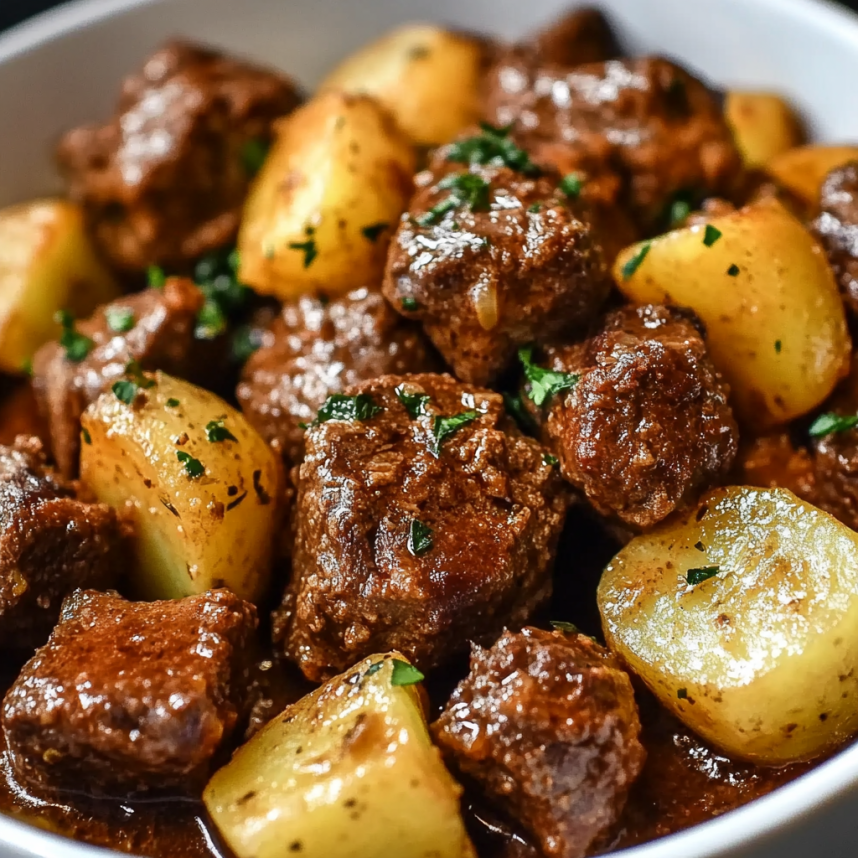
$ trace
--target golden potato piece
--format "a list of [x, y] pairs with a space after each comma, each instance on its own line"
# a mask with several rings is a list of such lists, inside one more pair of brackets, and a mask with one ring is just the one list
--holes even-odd
[[247, 200], [238, 243], [240, 251], [240, 279], [259, 292], [286, 300], [314, 290], [332, 296], [381, 281], [388, 245], [412, 190], [415, 158], [412, 146], [391, 117], [373, 98], [330, 92], [315, 99], [277, 125], [275, 142]]
[[430, 740], [418, 688], [395, 683], [419, 678], [400, 654], [370, 657], [285, 710], [236, 753], [230, 762], [213, 776], [202, 797], [212, 819], [237, 858], [281, 858], [292, 853], [311, 858], [476, 858], [458, 809], [461, 790], [441, 763], [440, 754]]
[[597, 598], [608, 643], [643, 680], [665, 706], [696, 732], [732, 756], [772, 765], [812, 759], [834, 749], [858, 730], [858, 535], [828, 515], [800, 500], [787, 490], [733, 487], [713, 491], [685, 516], [631, 541], [605, 570]]
[[118, 297], [119, 289], [110, 273], [96, 255], [86, 232], [82, 212], [75, 204], [62, 200], [40, 200], [0, 210], [0, 371], [20, 374], [40, 346], [58, 336], [60, 329], [54, 318], [58, 310], [68, 309], [76, 316], [89, 316], [96, 306]]
[[374, 96], [394, 115], [399, 125], [417, 145], [434, 146], [449, 142], [461, 131], [478, 120], [481, 108], [479, 90], [484, 60], [484, 47], [477, 39], [451, 32], [430, 24], [411, 24], [392, 31], [348, 58], [323, 81], [320, 89], [338, 89], [346, 92]]
[[800, 222], [778, 202], [768, 199], [702, 224], [679, 230], [624, 250], [615, 262], [614, 277], [621, 291], [634, 303], [666, 303], [693, 308], [706, 325], [711, 358], [731, 386], [733, 407], [745, 424], [761, 429], [785, 423], [812, 410], [828, 396], [840, 378], [847, 373], [851, 347], [842, 302], [824, 252]]
[[725, 116], [734, 133], [737, 145], [742, 154], [745, 165], [750, 168], [762, 168], [772, 159], [801, 144], [804, 136], [799, 118], [788, 104], [780, 97], [774, 94], [737, 91], [729, 91], [725, 103]]
[[830, 171], [850, 161], [858, 159], [858, 147], [809, 145], [788, 151], [770, 160], [766, 166], [766, 171], [780, 184], [797, 196], [804, 204], [810, 214], [818, 212], [821, 187], [825, 178]]
[[135, 375], [116, 384], [136, 387], [113, 387], [88, 408], [82, 418], [81, 482], [102, 502], [118, 508], [129, 506], [136, 529], [135, 559], [128, 578], [138, 594], [151, 599], [179, 598], [224, 586], [252, 602], [265, 591], [282, 510], [283, 478], [281, 462], [239, 412], [208, 391], [158, 372], [153, 376]]

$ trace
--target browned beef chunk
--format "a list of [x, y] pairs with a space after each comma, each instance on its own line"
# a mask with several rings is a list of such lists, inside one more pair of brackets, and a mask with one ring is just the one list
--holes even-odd
[[517, 634], [508, 632], [489, 650], [474, 647], [470, 675], [458, 686], [432, 731], [448, 760], [533, 837], [547, 858], [580, 858], [605, 845], [623, 809], [629, 789], [642, 770], [646, 752], [639, 741], [640, 722], [630, 680], [613, 656], [586, 636], [528, 628]]
[[[513, 363], [518, 346], [531, 342], [545, 342], [589, 322], [597, 314], [611, 288], [600, 240], [585, 212], [558, 188], [560, 177], [552, 172], [534, 178], [505, 166], [468, 165], [449, 160], [457, 151], [446, 146], [435, 154], [428, 170], [417, 177], [418, 188], [392, 242], [383, 291], [395, 308], [410, 318], [419, 320], [439, 351], [462, 381], [483, 385], [492, 383]], [[463, 204], [452, 205], [461, 196], [469, 197]], [[449, 182], [459, 183], [457, 187], [444, 187]]]
[[40, 441], [21, 436], [12, 447], [0, 447], [0, 643], [4, 648], [31, 649], [44, 643], [57, 620], [63, 598], [79, 587], [105, 588], [112, 585], [127, 559], [127, 531], [113, 510], [103, 505], [86, 503], [76, 499], [74, 491], [46, 467]]
[[203, 294], [189, 279], [169, 278], [163, 289], [152, 289], [120, 299], [100, 308], [91, 319], [76, 323], [76, 332], [92, 341], [91, 347], [83, 346], [84, 356], [66, 348], [58, 342], [49, 343], [38, 350], [33, 363], [33, 383], [42, 411], [48, 422], [52, 452], [60, 470], [67, 477], [76, 476], [79, 465], [80, 439], [80, 418], [86, 407], [123, 375], [129, 362], [135, 360], [147, 371], [162, 370], [170, 374], [195, 380], [206, 373], [211, 344], [195, 338], [197, 315], [204, 303]]
[[620, 56], [620, 49], [610, 25], [602, 12], [594, 8], [575, 8], [538, 33], [526, 44], [534, 53], [540, 62], [569, 66], [606, 61]]
[[155, 263], [178, 267], [231, 241], [237, 231], [241, 207], [252, 177], [254, 163], [270, 138], [272, 121], [294, 109], [299, 100], [293, 83], [281, 75], [187, 43], [173, 42], [155, 52], [139, 72], [125, 80], [115, 116], [104, 125], [74, 129], [65, 136], [58, 149], [58, 163], [67, 180], [71, 197], [85, 207], [99, 247], [115, 266], [137, 271]]
[[640, 529], [653, 526], [704, 489], [716, 484], [728, 474], [737, 452], [738, 430], [728, 403], [728, 388], [712, 365], [695, 318], [684, 311], [650, 305], [637, 308], [625, 308], [610, 314], [598, 334], [576, 345], [546, 349], [545, 367], [580, 378], [572, 388], [548, 399], [543, 431], [546, 442], [558, 458], [563, 475], [583, 492], [598, 512]]
[[521, 435], [504, 411], [502, 398], [495, 393], [460, 384], [447, 375], [387, 376], [349, 389], [352, 399], [338, 404], [345, 419], [332, 419], [309, 428], [305, 460], [299, 469], [293, 576], [275, 619], [275, 638], [286, 653], [315, 682], [338, 673], [371, 653], [396, 649], [426, 670], [467, 649], [468, 640], [493, 639], [505, 626], [522, 625], [550, 594], [553, 559], [568, 500], [561, 482], [536, 442]]
[[304, 454], [304, 425], [311, 423], [327, 398], [356, 383], [389, 374], [400, 375], [437, 369], [440, 361], [418, 327], [405, 321], [392, 310], [379, 292], [363, 288], [352, 292], [343, 298], [328, 303], [310, 295], [286, 304], [263, 336], [263, 345], [247, 362], [237, 394], [245, 415], [264, 438], [290, 462], [299, 464]]
[[195, 791], [206, 777], [211, 759], [233, 730], [242, 711], [250, 666], [250, 641], [256, 626], [256, 609], [227, 590], [220, 590], [179, 600], [147, 603], [131, 603], [114, 594], [80, 590], [65, 601], [61, 620], [48, 641], [28, 663], [4, 699], [2, 721], [16, 777], [35, 786], [79, 789], [118, 794], [149, 789]]
[[563, 174], [578, 172], [584, 183], [582, 194], [588, 199], [620, 203], [631, 210], [643, 229], [650, 231], [660, 223], [676, 194], [731, 197], [742, 177], [742, 163], [717, 97], [681, 67], [661, 58], [609, 61], [574, 68], [536, 61], [528, 51], [514, 50], [502, 55], [489, 75], [486, 111], [488, 120], [497, 126], [513, 125], [513, 137], [540, 163], [552, 164]]
[[847, 308], [854, 315], [858, 315], [858, 161], [853, 161], [835, 169], [829, 173], [822, 186], [820, 198], [820, 213], [813, 224], [813, 230], [825, 248]]

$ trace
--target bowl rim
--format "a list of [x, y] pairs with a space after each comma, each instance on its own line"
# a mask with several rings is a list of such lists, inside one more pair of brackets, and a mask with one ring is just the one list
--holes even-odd
[[[768, 838], [800, 824], [810, 816], [825, 809], [852, 789], [858, 791], [858, 741], [832, 758], [791, 782], [740, 808], [677, 833], [611, 854], [612, 858], [719, 858], [738, 848], [759, 845]], [[73, 32], [126, 13], [138, 7], [165, 4], [169, 0], [71, 0], [55, 8], [41, 13], [0, 34], [0, 68], [13, 59], [64, 37]], [[756, 5], [774, 16], [793, 16], [808, 28], [824, 31], [830, 38], [849, 42], [858, 53], [858, 16], [831, 0], [752, 0]], [[9, 845], [39, 858], [102, 858], [117, 852], [70, 839], [0, 814], [0, 847]]]

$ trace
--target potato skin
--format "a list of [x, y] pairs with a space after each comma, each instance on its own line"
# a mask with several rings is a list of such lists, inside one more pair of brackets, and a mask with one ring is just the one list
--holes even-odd
[[746, 167], [753, 169], [763, 167], [774, 158], [798, 146], [803, 142], [804, 134], [799, 118], [785, 100], [777, 95], [768, 93], [737, 91], [729, 91], [725, 101], [725, 117], [732, 130]]
[[[777, 200], [766, 199], [724, 216], [665, 235], [622, 251], [615, 264], [614, 276], [620, 290], [636, 304], [663, 303], [691, 307], [706, 325], [708, 346], [713, 362], [731, 386], [733, 407], [741, 421], [759, 431], [782, 424], [811, 411], [824, 400], [847, 372], [851, 346], [843, 307], [834, 277], [822, 249], [809, 233]], [[633, 273], [627, 267], [648, 245], [648, 250]]]
[[485, 57], [485, 46], [478, 39], [429, 24], [417, 23], [395, 29], [343, 61], [321, 84], [321, 91], [332, 89], [375, 97], [394, 115], [399, 125], [416, 145], [436, 146], [450, 141], [462, 130], [479, 119], [481, 108], [479, 90]]
[[429, 737], [419, 686], [393, 686], [394, 661], [406, 662], [398, 653], [371, 656], [283, 711], [236, 753], [230, 762], [215, 774], [204, 791], [203, 800], [218, 829], [238, 858], [278, 858], [295, 853], [305, 858], [476, 858], [459, 812], [460, 788], [448, 773]]
[[[281, 518], [284, 481], [280, 460], [239, 412], [208, 391], [158, 372], [153, 377], [154, 387], [140, 391], [131, 405], [126, 405], [111, 390], [105, 393], [82, 415], [83, 441], [81, 455], [81, 480], [100, 502], [131, 509], [137, 537], [136, 566], [128, 573], [132, 587], [143, 597], [153, 599], [181, 598], [225, 586], [247, 601], [256, 601], [266, 589], [275, 541]], [[205, 426], [218, 419], [237, 440], [210, 441]], [[187, 453], [205, 466], [205, 474], [193, 479], [177, 456], [178, 452]]]
[[[712, 491], [686, 515], [630, 542], [608, 566], [599, 585], [598, 600], [607, 642], [644, 681], [664, 705], [691, 728], [733, 757], [774, 765], [816, 758], [837, 747], [858, 729], [858, 534], [784, 489], [733, 487]], [[689, 569], [718, 568], [718, 574], [693, 586], [686, 581]]]
[[100, 304], [108, 302], [119, 295], [119, 289], [113, 277], [95, 253], [85, 229], [83, 214], [79, 207], [67, 201], [46, 199], [19, 205], [0, 210], [0, 370], [19, 374], [38, 348], [58, 335], [59, 329], [54, 317], [58, 310], [69, 309], [75, 316], [87, 316]]
[[850, 161], [858, 159], [858, 146], [839, 146], [807, 145], [787, 151], [770, 160], [766, 165], [766, 172], [775, 179], [777, 183], [799, 198], [811, 215], [818, 213], [820, 191], [823, 182], [830, 171]]
[[241, 257], [240, 278], [258, 292], [287, 300], [315, 290], [333, 297], [381, 280], [389, 241], [412, 191], [415, 162], [414, 148], [387, 111], [373, 98], [332, 92], [321, 95], [275, 126], [276, 139], [248, 198], [238, 241]]

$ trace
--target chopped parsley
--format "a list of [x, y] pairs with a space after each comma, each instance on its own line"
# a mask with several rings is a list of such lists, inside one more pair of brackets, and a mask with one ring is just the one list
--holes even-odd
[[174, 408], [179, 406], [180, 404], [179, 400], [174, 398], [170, 398], [165, 403], [166, 407]]
[[577, 199], [580, 195], [583, 185], [581, 178], [578, 173], [572, 173], [565, 176], [561, 181], [559, 185], [560, 191], [570, 199]]
[[23, 374], [32, 378], [33, 374], [33, 363], [32, 358], [26, 358], [22, 363], [20, 369]]
[[686, 195], [678, 195], [671, 204], [668, 215], [668, 225], [670, 229], [675, 229], [683, 225], [691, 213], [692, 209], [691, 203]]
[[147, 273], [147, 282], [149, 288], [157, 289], [161, 289], [164, 287], [167, 278], [163, 268], [153, 265], [148, 268]]
[[448, 213], [462, 206], [468, 206], [471, 211], [487, 211], [490, 207], [490, 186], [488, 182], [478, 175], [471, 173], [458, 173], [446, 176], [437, 186], [439, 190], [450, 190], [449, 195], [417, 220], [419, 226], [429, 226], [439, 221]]
[[431, 550], [433, 546], [433, 530], [426, 524], [414, 518], [410, 525], [407, 545], [409, 553], [416, 557], [420, 556]]
[[226, 332], [229, 320], [239, 314], [245, 306], [251, 294], [251, 290], [240, 282], [238, 275], [240, 256], [237, 250], [225, 248], [207, 255], [197, 261], [194, 271], [194, 279], [206, 299], [203, 307], [198, 315], [195, 335], [197, 339], [208, 340], [214, 339]]
[[60, 310], [55, 317], [56, 322], [62, 326], [62, 332], [60, 338], [60, 344], [65, 350], [65, 355], [68, 360], [77, 363], [81, 362], [87, 357], [94, 345], [93, 340], [77, 331], [75, 327], [75, 321], [73, 315], [67, 310]]
[[432, 432], [434, 443], [432, 447], [432, 451], [435, 456], [439, 456], [441, 446], [445, 440], [453, 435], [461, 428], [476, 420], [479, 413], [475, 410], [469, 410], [456, 415], [448, 417], [436, 416], [433, 421]]
[[688, 699], [688, 693], [686, 688], [680, 688], [677, 692], [677, 698], [683, 700]]
[[136, 397], [140, 387], [134, 382], [129, 380], [119, 380], [114, 383], [111, 389], [115, 396], [122, 402], [127, 405], [131, 405]]
[[520, 349], [518, 354], [523, 367], [525, 376], [530, 386], [528, 396], [537, 407], [541, 407], [547, 399], [556, 394], [573, 388], [580, 379], [580, 375], [550, 370], [535, 365], [532, 360], [533, 352], [533, 346], [528, 346]]
[[364, 678], [372, 676], [377, 673], [384, 667], [385, 660], [383, 659], [371, 665], [363, 674]]
[[237, 442], [237, 438], [225, 427], [223, 419], [209, 421], [205, 428], [207, 440], [212, 443], [227, 441]]
[[234, 362], [238, 364], [244, 364], [262, 345], [263, 332], [259, 329], [255, 328], [250, 325], [243, 325], [236, 330], [232, 337], [231, 346], [231, 355]]
[[402, 309], [408, 312], [415, 312], [419, 310], [420, 306], [416, 299], [410, 297], [406, 297], [401, 299], [401, 303]]
[[855, 427], [858, 423], [858, 415], [840, 415], [833, 413], [825, 413], [816, 418], [808, 431], [811, 437], [822, 437], [831, 434], [845, 432]]
[[112, 331], [119, 333], [129, 332], [134, 326], [135, 320], [134, 311], [127, 307], [107, 307], [105, 314], [108, 325]]
[[720, 566], [711, 566], [707, 567], [695, 568], [687, 571], [686, 576], [686, 580], [689, 585], [695, 586], [719, 574], [720, 570]]
[[542, 203], [538, 202], [535, 202], [528, 207], [527, 211], [530, 213], [536, 213], [540, 211], [542, 207]]
[[579, 629], [574, 623], [563, 621], [549, 621], [552, 628], [565, 633], [576, 634], [580, 633]]
[[353, 396], [342, 394], [332, 394], [326, 401], [320, 409], [314, 422], [314, 426], [333, 420], [357, 421], [364, 422], [379, 414], [383, 409], [375, 404], [370, 394], [360, 394]]
[[303, 267], [306, 269], [310, 267], [318, 255], [318, 249], [310, 227], [306, 231], [308, 237], [306, 241], [302, 242], [293, 242], [288, 245], [288, 249], [299, 251], [304, 254]]
[[624, 281], [630, 279], [637, 271], [651, 249], [651, 243], [646, 241], [638, 250], [623, 266], [621, 270], [622, 277]]
[[480, 124], [481, 134], [454, 143], [448, 148], [447, 161], [471, 165], [504, 166], [530, 177], [538, 177], [543, 172], [530, 158], [527, 152], [516, 145], [510, 137], [511, 126], [499, 128], [484, 122]]
[[195, 331], [195, 338], [201, 340], [213, 340], [225, 332], [227, 328], [227, 319], [221, 307], [217, 301], [207, 299], [197, 316]]
[[87, 445], [92, 445], [92, 439], [89, 431], [84, 427], [81, 431], [82, 438]]
[[780, 354], [782, 350], [782, 341], [780, 340], [776, 340], [774, 346], [776, 354]]
[[410, 416], [414, 419], [425, 413], [425, 406], [431, 399], [429, 395], [418, 393], [409, 393], [405, 390], [403, 385], [399, 385], [395, 390], [396, 396], [406, 409]]
[[424, 674], [411, 664], [394, 658], [391, 677], [391, 685], [398, 687], [414, 685], [425, 680]]
[[528, 412], [520, 394], [503, 393], [503, 397], [506, 410], [513, 418], [523, 432], [534, 434], [538, 431], [538, 426], [534, 417]]
[[731, 277], [735, 277], [739, 275], [740, 269], [738, 265], [734, 263], [729, 267], [727, 271], [727, 275]]
[[380, 222], [375, 224], [366, 226], [361, 230], [364, 237], [372, 243], [375, 243], [384, 231], [389, 228], [389, 223], [385, 222]]
[[543, 459], [544, 463], [549, 465], [555, 468], [559, 463], [559, 459], [555, 456], [551, 454], [547, 453], [543, 455]]
[[712, 247], [722, 236], [722, 232], [710, 224], [707, 224], [705, 228], [703, 242], [706, 247]]
[[177, 451], [177, 459], [183, 466], [188, 476], [193, 479], [201, 477], [205, 472], [205, 467], [200, 461], [184, 451]]
[[256, 176], [261, 169], [268, 155], [270, 148], [270, 144], [263, 139], [255, 138], [247, 141], [242, 149], [241, 154], [242, 164], [246, 172], [251, 178]]

